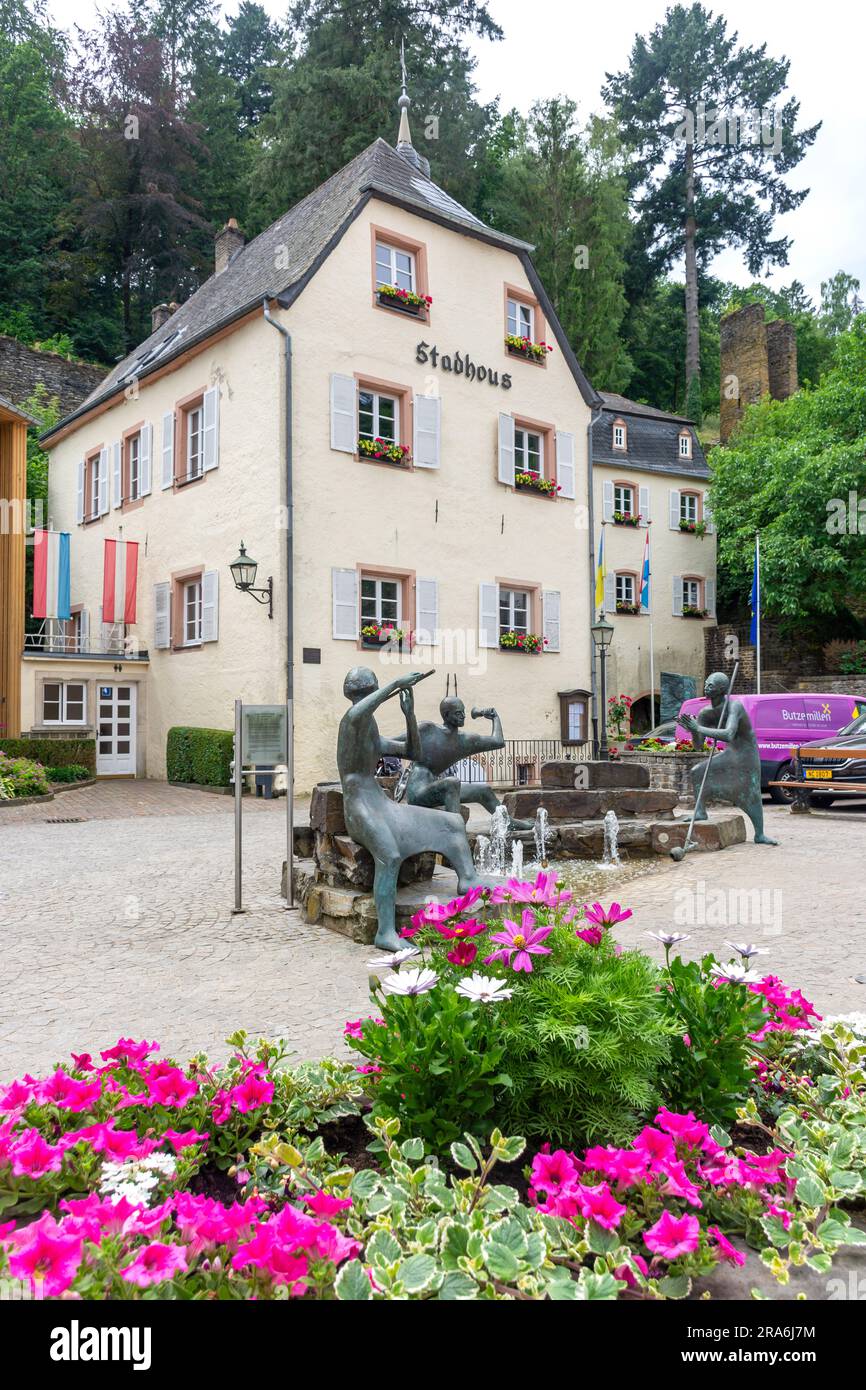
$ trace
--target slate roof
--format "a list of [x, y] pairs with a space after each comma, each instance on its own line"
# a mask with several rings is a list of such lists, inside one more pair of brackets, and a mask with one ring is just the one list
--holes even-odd
[[[609, 465], [631, 470], [709, 478], [710, 473], [704, 452], [693, 423], [686, 418], [635, 402], [615, 393], [601, 392], [602, 410], [592, 427], [593, 465]], [[622, 417], [627, 425], [627, 453], [613, 449], [613, 422]], [[678, 440], [684, 426], [689, 428], [692, 436], [692, 459], [680, 458]]]
[[394, 202], [462, 232], [521, 254], [533, 250], [530, 244], [487, 227], [380, 137], [233, 256], [227, 268], [219, 275], [212, 275], [161, 327], [118, 364], [77, 409], [57, 424], [47, 437], [116, 392], [133, 376], [140, 379], [260, 304], [266, 295], [277, 296], [285, 307], [299, 294], [348, 225], [372, 195]]

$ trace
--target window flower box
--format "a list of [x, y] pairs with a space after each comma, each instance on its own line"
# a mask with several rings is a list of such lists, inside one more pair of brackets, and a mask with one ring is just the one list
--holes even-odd
[[401, 650], [405, 641], [409, 650], [411, 648], [411, 632], [405, 629], [397, 628], [392, 625], [373, 622], [362, 626], [359, 632], [363, 647], [378, 648], [390, 644], [397, 644]]
[[375, 439], [359, 438], [357, 445], [357, 452], [360, 457], [393, 464], [405, 466], [411, 463], [411, 451], [408, 446], [376, 437]]
[[547, 645], [548, 639], [532, 633], [517, 633], [513, 631], [508, 631], [500, 634], [499, 643], [500, 648], [504, 650], [511, 650], [534, 654], [542, 651], [543, 647]]
[[616, 602], [616, 612], [620, 614], [639, 615], [640, 611], [640, 603], [618, 599]]
[[553, 351], [552, 346], [543, 341], [535, 344], [528, 338], [517, 335], [510, 334], [505, 336], [505, 342], [508, 353], [513, 356], [517, 356], [531, 361], [542, 362], [546, 359], [547, 354]]
[[705, 608], [701, 608], [688, 604], [683, 604], [683, 618], [704, 619], [709, 616], [709, 611]]
[[689, 534], [693, 534], [702, 539], [706, 533], [707, 529], [706, 523], [702, 521], [692, 521], [684, 519], [680, 519], [679, 526], [680, 531]]
[[532, 491], [545, 496], [555, 496], [560, 490], [560, 486], [555, 479], [546, 479], [536, 472], [528, 471], [515, 472], [515, 486], [516, 490]]
[[432, 303], [432, 297], [419, 295], [414, 292], [392, 286], [380, 286], [377, 291], [377, 300], [380, 305], [397, 310], [415, 317], [422, 317]]
[[641, 521], [641, 513], [634, 514], [618, 511], [613, 511], [613, 520], [614, 524], [623, 526], [638, 527]]

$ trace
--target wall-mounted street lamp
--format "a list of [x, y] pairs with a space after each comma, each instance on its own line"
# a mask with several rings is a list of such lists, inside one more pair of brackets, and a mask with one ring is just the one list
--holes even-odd
[[597, 621], [591, 627], [592, 640], [600, 661], [601, 733], [599, 756], [601, 760], [609, 760], [607, 733], [606, 667], [607, 651], [611, 643], [615, 628], [606, 620], [602, 610]]
[[239, 591], [251, 594], [257, 602], [263, 604], [268, 603], [268, 617], [273, 619], [273, 577], [268, 578], [266, 587], [256, 589], [254, 585], [257, 569], [257, 562], [251, 557], [247, 555], [243, 541], [241, 542], [239, 555], [229, 566], [232, 573], [235, 586]]

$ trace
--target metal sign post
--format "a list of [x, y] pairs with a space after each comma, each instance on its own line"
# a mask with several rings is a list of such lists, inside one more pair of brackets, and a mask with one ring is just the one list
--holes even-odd
[[243, 783], [243, 705], [241, 700], [235, 700], [234, 771], [234, 831], [235, 845], [234, 868], [234, 902], [233, 915], [243, 913], [242, 900], [242, 805]]
[[287, 771], [286, 808], [286, 909], [294, 907], [293, 882], [293, 747], [292, 702], [288, 700], [286, 705], [246, 705], [240, 700], [235, 700], [234, 770], [234, 900], [233, 915], [243, 913], [242, 890], [242, 805], [244, 776], [248, 774], [271, 778], [271, 791], [276, 767], [285, 764]]

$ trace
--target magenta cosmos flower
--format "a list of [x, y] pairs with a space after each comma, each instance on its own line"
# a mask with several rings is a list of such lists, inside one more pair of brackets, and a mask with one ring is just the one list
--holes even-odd
[[577, 938], [589, 945], [596, 947], [600, 945], [603, 939], [603, 933], [600, 927], [589, 927], [582, 930], [576, 929], [575, 934]]
[[585, 908], [585, 920], [600, 928], [607, 929], [632, 917], [632, 910], [623, 910], [618, 902], [612, 902], [609, 908], [605, 909], [597, 902]]
[[487, 965], [499, 960], [512, 966], [515, 971], [532, 972], [532, 955], [549, 954], [550, 949], [541, 944], [553, 930], [552, 926], [536, 927], [534, 914], [528, 909], [522, 913], [521, 925], [505, 918], [502, 932], [492, 934], [490, 938], [491, 943], [496, 943], [501, 948], [484, 959]]
[[485, 923], [477, 919], [471, 918], [451, 926], [444, 923], [435, 923], [435, 930], [444, 938], [448, 940], [465, 940], [473, 936], [483, 933], [486, 929]]
[[646, 1246], [655, 1253], [669, 1260], [673, 1260], [698, 1248], [699, 1240], [699, 1223], [697, 1217], [687, 1214], [679, 1218], [673, 1217], [669, 1211], [665, 1210], [657, 1222], [643, 1234]]

